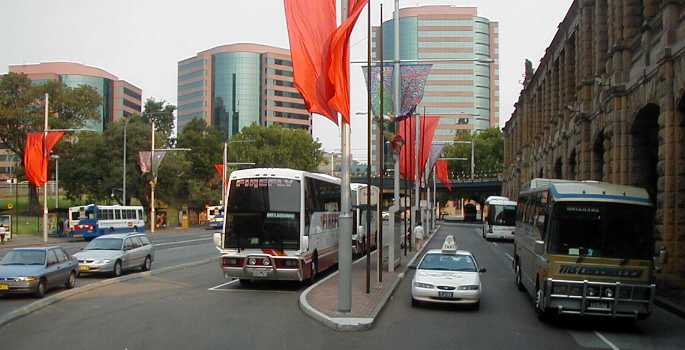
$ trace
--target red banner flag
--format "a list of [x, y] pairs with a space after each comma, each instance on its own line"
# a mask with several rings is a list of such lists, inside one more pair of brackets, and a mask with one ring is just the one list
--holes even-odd
[[448, 169], [448, 165], [446, 160], [437, 160], [436, 163], [436, 176], [440, 181], [442, 183], [447, 187], [450, 192], [452, 191], [452, 186], [451, 182], [449, 178]]
[[344, 123], [350, 124], [350, 106], [349, 73], [349, 39], [355, 24], [360, 14], [368, 0], [350, 0], [348, 11], [348, 16], [344, 22], [334, 31], [330, 44], [330, 66], [328, 69], [328, 77], [335, 88], [334, 95], [328, 101], [330, 108], [341, 113], [342, 119]]
[[335, 88], [328, 77], [330, 53], [330, 44], [331, 38], [336, 28], [336, 17], [335, 0], [317, 0], [313, 1], [291, 0], [284, 0], [286, 19], [292, 60], [294, 85], [303, 97], [308, 112], [323, 115], [337, 124], [337, 113], [329, 106], [328, 102], [336, 93]]
[[219, 163], [213, 165], [215, 170], [222, 179], [223, 177], [223, 164]]
[[31, 132], [27, 134], [24, 152], [24, 159], [25, 175], [30, 182], [37, 186], [41, 186], [47, 182], [48, 178], [48, 158], [54, 145], [60, 140], [65, 132], [48, 132], [46, 138], [44, 132]]
[[[415, 168], [416, 120], [417, 116], [404, 119], [398, 122], [399, 134], [405, 142], [400, 152], [400, 175], [405, 179], [413, 181], [415, 178]], [[424, 168], [431, 152], [431, 145], [433, 140], [434, 134], [439, 122], [439, 117], [431, 116], [420, 117], [419, 168], [419, 175], [423, 174]]]

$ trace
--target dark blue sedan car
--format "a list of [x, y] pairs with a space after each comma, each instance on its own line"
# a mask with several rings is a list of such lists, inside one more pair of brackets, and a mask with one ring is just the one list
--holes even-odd
[[70, 289], [75, 287], [79, 269], [78, 261], [58, 246], [46, 247], [17, 248], [10, 251], [0, 260], [0, 294], [11, 293], [31, 293], [40, 298], [50, 289], [62, 286]]

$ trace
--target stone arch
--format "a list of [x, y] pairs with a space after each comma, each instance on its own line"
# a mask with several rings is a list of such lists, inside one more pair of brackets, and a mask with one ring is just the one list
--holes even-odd
[[554, 164], [553, 173], [553, 177], [556, 179], [563, 179], [563, 173], [562, 169], [563, 163], [561, 158], [557, 158]]
[[659, 149], [659, 129], [658, 120], [660, 112], [659, 106], [653, 103], [649, 103], [639, 110], [632, 124], [631, 129], [632, 153], [631, 184], [645, 188], [648, 192], [652, 201], [656, 202], [658, 175]]
[[591, 169], [592, 173], [591, 176], [593, 180], [602, 181], [604, 176], [604, 168], [605, 144], [606, 138], [603, 130], [597, 134], [592, 150], [592, 165]]
[[577, 178], [577, 153], [575, 147], [570, 153], [568, 159], [568, 163], [567, 161], [568, 167], [567, 166], [568, 171], [567, 178], [572, 180], [576, 180]]

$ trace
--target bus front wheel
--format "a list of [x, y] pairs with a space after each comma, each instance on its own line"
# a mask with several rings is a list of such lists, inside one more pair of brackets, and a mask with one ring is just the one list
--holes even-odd
[[314, 256], [311, 263], [311, 267], [309, 283], [312, 284], [315, 282], [317, 274], [318, 274], [318, 257], [316, 256]]
[[523, 291], [524, 289], [524, 287], [522, 283], [521, 275], [521, 271], [520, 266], [517, 261], [516, 263], [515, 261], [515, 283], [519, 291]]
[[550, 311], [543, 305], [543, 300], [544, 294], [542, 289], [538, 284], [536, 288], [535, 301], [535, 307], [537, 315], [539, 320], [544, 322], [548, 320], [549, 320], [550, 315]]

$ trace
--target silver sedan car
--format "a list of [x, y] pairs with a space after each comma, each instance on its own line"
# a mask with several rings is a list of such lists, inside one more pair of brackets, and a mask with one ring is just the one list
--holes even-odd
[[120, 276], [126, 271], [134, 269], [139, 269], [146, 271], [151, 269], [151, 265], [154, 259], [154, 249], [148, 237], [144, 234], [130, 233], [132, 234], [111, 234], [101, 236], [91, 241], [85, 248], [73, 255], [79, 260], [80, 273], [110, 273], [116, 277]]
[[16, 248], [8, 252], [0, 261], [0, 294], [31, 293], [38, 297], [43, 297], [48, 290], [56, 287], [63, 286], [70, 289], [75, 287], [79, 268], [77, 260], [71, 256], [59, 246], [45, 247]]

